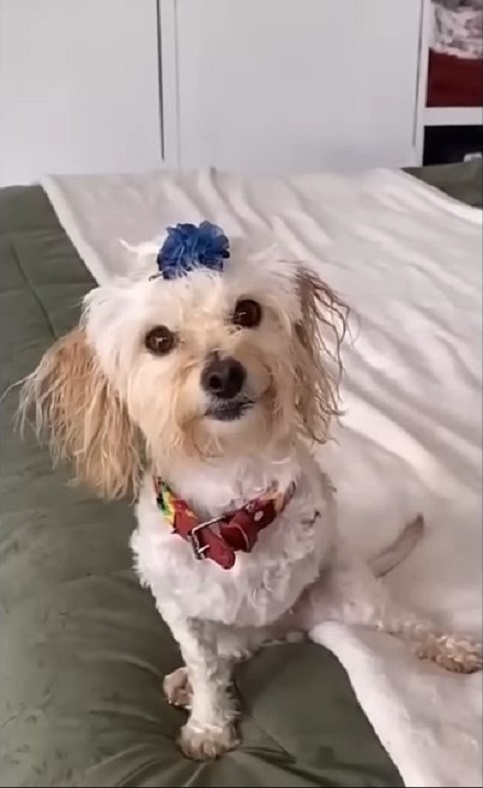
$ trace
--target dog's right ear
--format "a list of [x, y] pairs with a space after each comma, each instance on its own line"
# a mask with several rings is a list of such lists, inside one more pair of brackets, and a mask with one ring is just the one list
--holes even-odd
[[24, 383], [20, 403], [20, 419], [23, 423], [32, 411], [37, 434], [47, 433], [54, 460], [67, 459], [73, 464], [76, 480], [85, 482], [102, 497], [109, 499], [118, 498], [137, 490], [142, 469], [143, 451], [141, 436], [129, 416], [127, 409], [101, 369], [83, 329], [78, 328], [59, 340], [46, 352], [37, 368]]

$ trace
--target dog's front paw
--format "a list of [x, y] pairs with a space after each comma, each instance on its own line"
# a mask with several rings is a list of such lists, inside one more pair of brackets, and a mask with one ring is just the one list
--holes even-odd
[[464, 638], [447, 635], [438, 636], [429, 635], [417, 645], [416, 651], [419, 658], [430, 660], [446, 670], [459, 673], [470, 674], [481, 670], [483, 662], [481, 643], [477, 643], [470, 638]]
[[179, 741], [180, 748], [185, 756], [193, 760], [200, 761], [214, 760], [219, 757], [238, 746], [239, 740], [234, 724], [228, 724], [224, 726], [211, 726], [201, 727], [188, 722], [181, 730]]
[[191, 684], [188, 675], [187, 668], [183, 666], [171, 673], [165, 676], [163, 683], [163, 690], [168, 701], [171, 705], [189, 710], [191, 706], [192, 694]]

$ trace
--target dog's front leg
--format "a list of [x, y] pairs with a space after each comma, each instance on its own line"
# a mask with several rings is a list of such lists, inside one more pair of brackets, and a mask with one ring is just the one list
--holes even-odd
[[189, 707], [189, 717], [180, 734], [179, 743], [183, 752], [187, 757], [197, 760], [208, 760], [216, 758], [235, 747], [238, 743], [235, 725], [236, 705], [230, 693], [231, 676], [233, 663], [231, 659], [218, 655], [216, 625], [207, 622], [186, 618], [177, 607], [170, 605], [162, 605], [160, 611], [178, 643], [186, 669], [191, 691]]

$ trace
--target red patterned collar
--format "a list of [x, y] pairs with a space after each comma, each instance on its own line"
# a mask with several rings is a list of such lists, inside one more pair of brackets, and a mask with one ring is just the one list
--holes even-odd
[[154, 482], [157, 504], [174, 532], [190, 543], [197, 559], [208, 558], [225, 569], [233, 568], [238, 550], [250, 553], [257, 541], [259, 532], [272, 523], [290, 501], [295, 491], [294, 483], [283, 493], [271, 489], [261, 496], [252, 500], [239, 509], [204, 522], [199, 519], [184, 500], [174, 495], [170, 488], [159, 477], [155, 477]]

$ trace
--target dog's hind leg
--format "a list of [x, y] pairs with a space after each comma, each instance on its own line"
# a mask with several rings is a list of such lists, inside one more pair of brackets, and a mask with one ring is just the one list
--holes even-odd
[[386, 585], [376, 577], [370, 567], [359, 559], [344, 553], [338, 553], [330, 567], [304, 597], [296, 614], [302, 625], [314, 642], [322, 641], [317, 626], [327, 620], [337, 621], [351, 625], [363, 625], [395, 636], [411, 643], [417, 655], [422, 659], [428, 659], [448, 670], [464, 673], [470, 673], [482, 669], [482, 650], [480, 644], [467, 637], [459, 637], [440, 630], [430, 621], [423, 616], [398, 604], [392, 597]]

